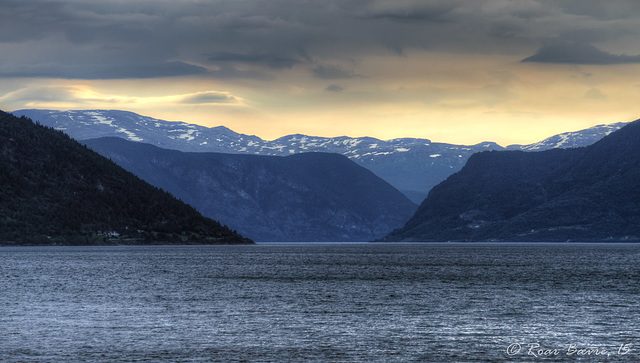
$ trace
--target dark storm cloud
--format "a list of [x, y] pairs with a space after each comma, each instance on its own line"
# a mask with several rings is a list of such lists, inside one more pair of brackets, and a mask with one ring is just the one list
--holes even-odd
[[564, 43], [545, 46], [541, 48], [533, 55], [522, 60], [522, 62], [557, 63], [579, 64], [586, 65], [606, 65], [630, 63], [640, 63], [640, 56], [618, 55], [605, 52], [591, 45], [575, 43]]
[[[634, 43], [640, 36], [640, 5], [632, 1], [604, 2], [600, 1], [502, 0], [394, 0], [278, 0], [264, 1], [242, 0], [196, 1], [156, 0], [104, 1], [80, 0], [2, 0], [0, 4], [0, 53], [3, 57], [0, 67], [0, 74], [4, 76], [105, 79], [124, 78], [146, 78], [189, 75], [205, 75], [212, 78], [231, 79], [276, 80], [281, 73], [300, 66], [319, 79], [343, 79], [360, 77], [356, 66], [351, 71], [334, 64], [352, 64], [365, 57], [395, 55], [408, 57], [411, 49], [436, 50], [455, 55], [494, 54], [516, 54], [522, 56], [553, 38], [583, 44], [605, 43], [610, 41]], [[635, 58], [586, 49], [577, 60], [608, 64], [635, 62]], [[544, 47], [527, 61], [556, 61], [564, 57], [561, 50]]]

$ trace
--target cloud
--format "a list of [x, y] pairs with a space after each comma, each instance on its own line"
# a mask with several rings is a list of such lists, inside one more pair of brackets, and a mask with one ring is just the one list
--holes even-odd
[[329, 86], [325, 89], [325, 90], [329, 92], [333, 92], [338, 93], [343, 91], [344, 89], [343, 87], [338, 85], [333, 84]]
[[210, 92], [206, 92], [198, 93], [186, 96], [179, 103], [190, 104], [209, 104], [230, 103], [235, 102], [236, 98], [228, 93], [222, 92], [208, 91]]
[[97, 79], [112, 79], [135, 78], [153, 78], [198, 75], [206, 74], [208, 72], [206, 68], [177, 61], [172, 62], [129, 64], [113, 66], [107, 65], [88, 72], [84, 76], [80, 73], [80, 77], [73, 77], [73, 73], [70, 78], [80, 78], [89, 79], [93, 76]]
[[428, 2], [422, 1], [410, 1], [402, 0], [384, 1], [374, 1], [370, 6], [368, 15], [373, 18], [384, 19], [388, 19], [396, 21], [421, 22], [439, 22], [448, 21], [447, 16], [456, 6], [455, 2], [449, 1], [432, 1]]
[[0, 70], [0, 77], [32, 77], [47, 78], [80, 79], [94, 80], [101, 79], [123, 79], [138, 78], [140, 79], [200, 75], [208, 73], [207, 69], [201, 67], [180, 62], [167, 62], [161, 63], [119, 64], [118, 65], [100, 64], [93, 65], [87, 64], [76, 65], [70, 64], [57, 65], [47, 64], [27, 66], [17, 66], [10, 70]]
[[343, 69], [343, 68], [337, 65], [319, 65], [312, 69], [312, 72], [315, 78], [323, 79], [327, 80], [340, 79], [345, 79], [362, 77], [362, 75], [359, 75], [351, 71]]
[[23, 88], [0, 96], [0, 101], [7, 104], [14, 103], [34, 104], [47, 103], [57, 103], [77, 101], [77, 97], [74, 95], [80, 90], [76, 87], [56, 86], [46, 86], [42, 87], [35, 87]]
[[300, 61], [292, 58], [282, 57], [265, 54], [244, 54], [238, 53], [218, 52], [207, 59], [214, 62], [233, 62], [242, 63], [263, 64], [270, 68], [277, 69], [292, 68], [295, 64], [300, 63]]
[[210, 78], [232, 80], [237, 79], [241, 79], [263, 81], [273, 81], [277, 79], [277, 76], [272, 73], [264, 71], [260, 69], [255, 69], [242, 67], [237, 67], [232, 64], [217, 65], [215, 70], [209, 70], [208, 75], [212, 77]]
[[640, 55], [633, 56], [625, 55], [619, 55], [608, 53], [588, 44], [572, 43], [563, 43], [544, 46], [538, 50], [535, 54], [522, 60], [522, 62], [553, 63], [590, 65], [608, 65], [630, 63], [640, 63]]
[[123, 96], [105, 93], [88, 86], [80, 85], [72, 85], [70, 86], [44, 86], [26, 87], [0, 96], [0, 102], [7, 105], [11, 105], [14, 109], [30, 107], [41, 108], [51, 107], [56, 108], [81, 108], [85, 105], [91, 105], [91, 107], [117, 107], [124, 108], [143, 105], [173, 105], [177, 106], [192, 105], [219, 105], [242, 106], [243, 99], [227, 92], [215, 91], [210, 91], [182, 94], [173, 94], [161, 96]]
[[585, 93], [584, 97], [585, 99], [598, 100], [602, 100], [607, 98], [608, 97], [604, 94], [603, 94], [601, 90], [597, 88], [591, 88]]
[[[305, 1], [290, 0], [256, 1], [227, 0], [207, 1], [139, 0], [135, 1], [45, 0], [2, 0], [0, 7], [0, 52], [3, 56], [0, 77], [39, 77], [77, 79], [142, 79], [197, 75], [214, 79], [276, 81], [287, 76], [291, 69], [312, 69], [311, 76], [320, 79], [343, 79], [359, 77], [361, 60], [392, 55], [410, 57], [413, 50], [444, 53], [452, 56], [509, 55], [524, 58], [531, 47], [557, 38], [582, 44], [605, 44], [613, 41], [621, 49], [639, 47], [640, 6], [630, 1], [615, 2], [530, 0], [430, 0], [339, 0]], [[579, 62], [621, 63], [637, 61], [635, 57], [605, 53], [595, 54], [591, 48], [591, 53], [577, 58]], [[525, 61], [538, 62], [558, 62], [565, 58], [558, 49], [544, 47]], [[349, 70], [339, 65], [354, 64]]]

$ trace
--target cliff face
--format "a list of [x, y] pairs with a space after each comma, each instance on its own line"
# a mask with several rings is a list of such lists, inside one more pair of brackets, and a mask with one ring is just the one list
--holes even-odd
[[251, 242], [217, 222], [204, 217], [192, 208], [163, 191], [152, 186], [70, 138], [62, 132], [34, 124], [31, 120], [0, 112], [0, 209], [0, 244], [90, 244], [113, 243], [247, 243]]
[[473, 155], [463, 169], [434, 188], [408, 223], [385, 238], [386, 241], [563, 241], [620, 241], [640, 239], [640, 122], [636, 121], [609, 135], [593, 145], [583, 148], [526, 153], [519, 151], [486, 152]]
[[154, 185], [164, 188], [211, 218], [223, 220], [232, 228], [257, 241], [367, 241], [382, 237], [405, 222], [415, 211], [416, 206], [401, 193], [371, 172], [341, 155], [325, 153], [305, 153], [285, 157], [211, 153], [189, 153], [162, 149], [151, 145], [127, 141], [119, 138], [102, 138], [86, 141], [88, 146]]

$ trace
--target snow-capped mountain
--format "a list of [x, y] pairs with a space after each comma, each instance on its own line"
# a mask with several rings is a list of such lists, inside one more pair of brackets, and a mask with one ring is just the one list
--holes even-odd
[[593, 144], [609, 134], [618, 130], [628, 123], [621, 122], [619, 123], [599, 125], [586, 129], [574, 132], [568, 132], [555, 135], [536, 143], [525, 145], [511, 145], [506, 148], [509, 150], [540, 151], [557, 148], [571, 148], [587, 146]]
[[[20, 110], [12, 113], [17, 116], [26, 116], [47, 126], [64, 131], [74, 138], [81, 140], [103, 137], [120, 137], [132, 141], [148, 143], [165, 148], [183, 151], [207, 152], [247, 153], [261, 155], [283, 156], [305, 152], [327, 152], [343, 154], [354, 160], [367, 160], [386, 155], [409, 152], [414, 147], [431, 146], [431, 141], [427, 139], [406, 138], [389, 140], [383, 140], [367, 137], [360, 138], [342, 137], [329, 138], [308, 136], [299, 134], [285, 136], [272, 141], [264, 140], [258, 137], [237, 133], [223, 126], [210, 128], [198, 125], [181, 122], [172, 122], [139, 115], [131, 112], [108, 110], [65, 111], [43, 110]], [[435, 153], [429, 155], [432, 159], [441, 156]]]
[[[71, 111], [37, 110], [15, 110], [14, 115], [28, 117], [45, 125], [64, 131], [75, 139], [82, 140], [111, 136], [154, 145], [162, 148], [196, 152], [247, 153], [251, 154], [282, 156], [306, 152], [326, 152], [342, 154], [370, 170], [405, 194], [416, 203], [420, 203], [431, 188], [462, 168], [471, 154], [486, 150], [504, 150], [501, 146], [491, 141], [474, 145], [460, 145], [432, 142], [428, 139], [406, 138], [383, 140], [367, 137], [356, 138], [348, 137], [316, 137], [297, 134], [285, 136], [272, 141], [264, 140], [256, 136], [240, 134], [222, 126], [212, 128], [181, 122], [172, 122], [139, 115], [131, 112], [111, 110], [91, 110]], [[603, 125], [580, 131], [557, 135], [535, 144], [527, 145], [512, 145], [507, 148], [529, 151], [584, 146], [594, 142], [625, 125], [621, 124]]]

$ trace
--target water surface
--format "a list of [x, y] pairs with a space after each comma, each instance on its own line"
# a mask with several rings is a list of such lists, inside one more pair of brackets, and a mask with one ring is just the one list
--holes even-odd
[[630, 244], [266, 244], [254, 246], [45, 247], [0, 248], [0, 360], [12, 362], [71, 361], [368, 361], [539, 361], [548, 353], [557, 361], [627, 361], [640, 360], [640, 245]]

